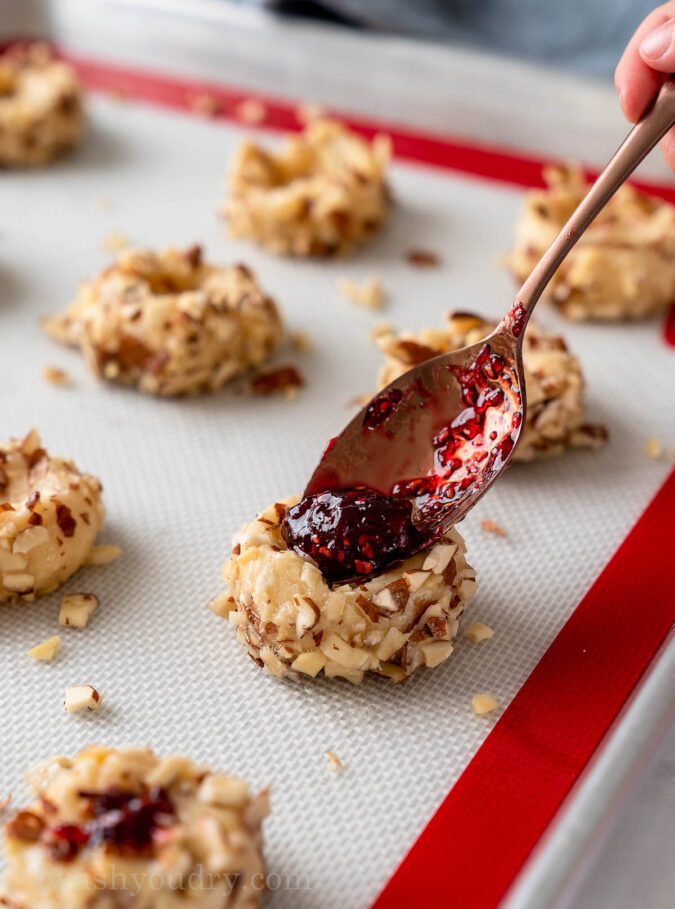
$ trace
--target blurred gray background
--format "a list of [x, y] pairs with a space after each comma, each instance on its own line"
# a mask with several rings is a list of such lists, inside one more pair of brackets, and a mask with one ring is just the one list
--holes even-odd
[[591, 75], [610, 77], [627, 42], [639, 23], [658, 3], [653, 0], [242, 0], [248, 3], [298, 15], [333, 20], [352, 27], [377, 30], [444, 41], [546, 63]]

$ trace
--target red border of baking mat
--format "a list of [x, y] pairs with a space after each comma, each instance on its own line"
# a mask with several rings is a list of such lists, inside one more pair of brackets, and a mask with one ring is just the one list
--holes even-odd
[[[211, 119], [225, 119], [243, 122], [237, 109], [242, 101], [257, 100], [263, 105], [264, 119], [256, 125], [278, 130], [296, 130], [302, 126], [302, 105], [280, 99], [192, 79], [182, 79], [98, 62], [68, 55], [68, 59], [77, 69], [84, 83], [90, 88], [158, 104], [180, 110], [198, 113], [199, 99], [216, 103]], [[474, 176], [527, 187], [543, 186], [542, 169], [547, 160], [527, 156], [517, 151], [476, 143], [468, 140], [340, 114], [341, 120], [363, 135], [370, 137], [379, 132], [384, 132], [391, 137], [396, 157], [460, 172]], [[675, 204], [675, 185], [658, 185], [634, 181], [636, 185]]]
[[[563, 627], [410, 850], [374, 904], [373, 909], [425, 906], [490, 909], [499, 903], [569, 793], [675, 621], [673, 566], [675, 562], [675, 474], [674, 470]], [[295, 104], [195, 80], [175, 78], [68, 56], [87, 87], [197, 114], [200, 95], [214, 106], [213, 118], [241, 120], [237, 106], [250, 98], [261, 101], [265, 113], [260, 126], [291, 131], [301, 126]], [[392, 137], [396, 157], [519, 186], [541, 186], [543, 161], [511, 151], [371, 121], [340, 117], [365, 136], [384, 131]], [[675, 187], [636, 183], [651, 192], [675, 203]], [[674, 341], [675, 307], [666, 322], [665, 339]]]
[[480, 909], [496, 906], [506, 892], [675, 622], [675, 475], [673, 471], [563, 627], [441, 805], [374, 904], [374, 909], [430, 905]]

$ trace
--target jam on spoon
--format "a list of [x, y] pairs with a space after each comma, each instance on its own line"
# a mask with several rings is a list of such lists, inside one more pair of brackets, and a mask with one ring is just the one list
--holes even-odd
[[[395, 561], [404, 559], [428, 547], [440, 537], [443, 529], [441, 522], [433, 519], [480, 481], [487, 466], [494, 470], [509, 458], [514, 447], [514, 436], [522, 420], [519, 396], [504, 386], [504, 361], [485, 343], [471, 364], [450, 369], [456, 385], [461, 391], [462, 408], [450, 423], [440, 425], [432, 439], [433, 456], [427, 475], [398, 481], [386, 492], [367, 487], [352, 489], [330, 489], [306, 496], [285, 515], [282, 531], [288, 546], [317, 565], [326, 579], [332, 583], [376, 574]], [[393, 387], [374, 398], [363, 413], [362, 434], [376, 433], [389, 440], [389, 420], [398, 408], [408, 408], [410, 395]], [[430, 406], [431, 394], [417, 382], [413, 407]]]

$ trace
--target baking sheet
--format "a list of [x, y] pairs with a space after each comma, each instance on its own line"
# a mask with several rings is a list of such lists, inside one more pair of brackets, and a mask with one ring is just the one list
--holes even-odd
[[[357, 689], [339, 682], [281, 683], [260, 673], [235, 641], [232, 628], [203, 607], [220, 586], [218, 574], [233, 532], [265, 504], [301, 489], [328, 438], [348, 420], [350, 399], [372, 387], [381, 358], [366, 337], [379, 318], [410, 329], [438, 322], [449, 307], [499, 314], [514, 290], [495, 260], [508, 245], [521, 194], [515, 190], [407, 165], [392, 168], [397, 207], [387, 232], [352, 260], [331, 264], [282, 261], [226, 237], [215, 215], [226, 160], [242, 134], [240, 128], [97, 96], [91, 99], [91, 136], [79, 152], [46, 172], [0, 174], [0, 319], [3, 343], [4, 435], [20, 435], [36, 424], [50, 450], [69, 456], [103, 480], [109, 517], [103, 539], [123, 545], [126, 555], [114, 565], [82, 571], [64, 590], [96, 592], [102, 604], [87, 631], [66, 633], [61, 654], [52, 666], [31, 664], [24, 650], [55, 632], [60, 595], [0, 610], [0, 686], [6, 733], [0, 769], [0, 793], [21, 794], [21, 771], [47, 753], [70, 753], [91, 742], [148, 744], [160, 751], [183, 751], [214, 766], [245, 775], [258, 787], [272, 781], [274, 811], [266, 827], [268, 867], [304, 889], [280, 886], [269, 905], [296, 907], [368, 905], [495, 722], [470, 713], [471, 694], [489, 689], [505, 707], [664, 478], [670, 464], [646, 459], [643, 445], [649, 435], [675, 446], [675, 414], [663, 410], [664, 377], [672, 374], [672, 354], [661, 344], [657, 323], [634, 326], [564, 326], [552, 313], [541, 310], [539, 323], [563, 332], [584, 365], [589, 387], [589, 419], [605, 421], [612, 437], [606, 449], [513, 468], [461, 526], [480, 585], [463, 625], [478, 618], [495, 628], [495, 639], [477, 648], [460, 637], [451, 661], [397, 689], [370, 680]], [[248, 262], [281, 306], [291, 328], [308, 331], [315, 348], [305, 355], [285, 353], [278, 362], [297, 361], [308, 383], [296, 400], [253, 399], [230, 392], [190, 401], [156, 401], [94, 382], [76, 353], [60, 349], [41, 335], [37, 318], [67, 303], [78, 281], [109, 262], [100, 241], [114, 230], [151, 245], [205, 243], [209, 260]], [[382, 314], [367, 314], [339, 296], [336, 282], [379, 274], [390, 298]], [[60, 711], [64, 687], [86, 681], [102, 689], [107, 699], [99, 714], [75, 718]], [[412, 270], [403, 259], [411, 245], [440, 252], [444, 264], [438, 270]], [[71, 390], [48, 386], [39, 374], [46, 363], [64, 367], [75, 380]], [[489, 516], [507, 530], [506, 540], [482, 532], [479, 521]], [[346, 765], [343, 774], [330, 774], [325, 749], [334, 750]], [[636, 364], [629, 382], [625, 363]]]

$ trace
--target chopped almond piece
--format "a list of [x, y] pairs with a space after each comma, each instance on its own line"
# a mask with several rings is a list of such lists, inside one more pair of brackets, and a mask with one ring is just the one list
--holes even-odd
[[375, 277], [370, 277], [359, 283], [345, 279], [338, 282], [338, 289], [342, 295], [353, 302], [370, 309], [379, 309], [384, 305], [385, 299], [385, 294], [381, 283], [379, 279]]
[[435, 641], [423, 641], [420, 646], [425, 665], [430, 668], [434, 668], [449, 657], [453, 650], [453, 646], [450, 641], [439, 640]]
[[479, 621], [476, 621], [465, 629], [464, 634], [468, 639], [474, 643], [480, 643], [481, 641], [489, 639], [493, 637], [494, 633], [490, 627]]
[[222, 775], [210, 774], [201, 783], [197, 796], [198, 800], [204, 803], [234, 809], [243, 809], [250, 800], [249, 785], [244, 779]]
[[490, 532], [503, 537], [505, 536], [505, 532], [497, 523], [490, 519], [486, 519], [481, 522], [481, 526], [485, 531]]
[[266, 395], [281, 392], [287, 393], [291, 389], [296, 390], [304, 385], [304, 380], [296, 368], [292, 366], [284, 366], [271, 370], [261, 370], [252, 379], [250, 385], [251, 389], [254, 393]]
[[499, 705], [495, 698], [490, 694], [485, 692], [472, 696], [472, 707], [474, 712], [478, 715], [484, 715], [497, 709]]
[[123, 551], [121, 547], [114, 545], [106, 544], [92, 547], [85, 561], [86, 565], [102, 565], [114, 561], [122, 555]]
[[61, 637], [57, 635], [49, 638], [28, 651], [27, 655], [34, 659], [41, 661], [48, 661], [54, 658], [60, 648], [61, 642]]
[[245, 99], [237, 104], [235, 108], [235, 116], [244, 123], [251, 125], [256, 125], [262, 123], [266, 118], [267, 114], [267, 110], [264, 104], [260, 101], [256, 99]]
[[342, 770], [344, 766], [342, 762], [335, 753], [331, 751], [326, 751], [329, 758], [329, 764], [331, 772], [336, 772]]
[[12, 593], [16, 593], [20, 595], [25, 595], [33, 592], [35, 579], [34, 576], [26, 573], [13, 573], [11, 574], [5, 574], [2, 580], [2, 584], [4, 588]]
[[431, 570], [436, 574], [441, 575], [450, 562], [457, 550], [457, 544], [453, 543], [449, 544], [437, 544], [429, 551], [422, 566], [423, 570], [427, 571]]
[[63, 596], [58, 620], [60, 625], [80, 628], [84, 628], [88, 623], [91, 614], [95, 611], [99, 604], [97, 597], [92, 594], [73, 594]]
[[646, 441], [645, 448], [646, 455], [653, 459], [657, 459], [661, 457], [663, 450], [660, 442], [656, 438], [652, 437]]
[[325, 658], [323, 654], [316, 650], [308, 652], [302, 653], [293, 661], [291, 669], [315, 677], [325, 664]]
[[85, 709], [96, 710], [100, 707], [103, 699], [103, 695], [90, 685], [78, 685], [66, 689], [65, 696], [64, 705], [67, 712], [72, 713]]
[[325, 108], [318, 104], [311, 102], [303, 102], [296, 107], [295, 112], [296, 118], [301, 125], [306, 125], [314, 120], [318, 120], [325, 117]]
[[440, 265], [440, 259], [438, 255], [430, 251], [419, 249], [412, 249], [407, 252], [406, 257], [407, 260], [411, 265], [419, 267], [434, 267]]
[[192, 98], [190, 103], [193, 111], [198, 114], [207, 117], [213, 117], [219, 112], [220, 106], [218, 99], [210, 93], [203, 92], [196, 95]]
[[57, 367], [50, 366], [46, 366], [43, 370], [42, 374], [44, 379], [51, 384], [62, 386], [69, 384], [69, 378], [66, 372]]
[[236, 605], [232, 597], [226, 592], [222, 592], [211, 599], [207, 604], [207, 608], [214, 612], [214, 613], [223, 617], [227, 617], [232, 610], [236, 610]]
[[309, 336], [304, 332], [299, 331], [291, 333], [290, 338], [291, 344], [296, 351], [304, 352], [310, 350], [312, 346], [312, 342]]
[[9, 795], [0, 801], [0, 813], [4, 812], [9, 805], [13, 796]]
[[369, 340], [374, 343], [380, 338], [392, 333], [393, 333], [393, 326], [388, 322], [378, 322], [371, 330], [369, 334]]
[[112, 232], [103, 239], [102, 244], [104, 250], [110, 252], [117, 252], [130, 246], [130, 241], [127, 236], [119, 232]]

